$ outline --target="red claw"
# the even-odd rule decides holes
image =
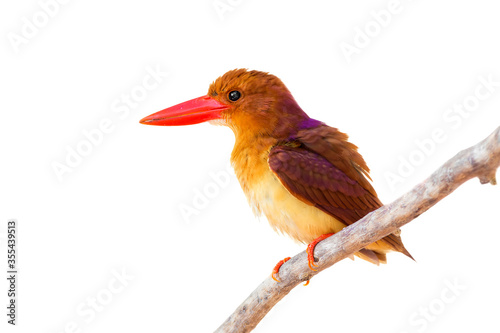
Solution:
[[[319,267],[315,264],[314,259],[314,249],[317,244],[323,240],[333,235],[335,233],[330,233],[328,234],[324,234],[314,240],[309,244],[307,248],[308,260],[308,264],[310,269],[314,271],[316,271],[317,270],[313,268],[315,267]],[[307,282],[306,285],[308,284]]]
[[[272,272],[271,277],[277,282],[282,282],[278,280],[276,276],[279,276],[279,270],[282,265],[286,262],[292,258],[289,257],[287,257],[282,260],[279,261],[274,268]]]

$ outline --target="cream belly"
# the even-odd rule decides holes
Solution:
[[[321,210],[298,199],[289,192],[269,168],[267,163],[254,163],[250,168],[248,164],[241,168],[235,169],[237,177],[252,209],[257,216],[265,215],[273,229],[280,233],[286,234],[296,241],[308,244],[323,234],[336,233],[343,229],[346,225]],[[355,255],[376,265],[386,262],[385,253],[395,250],[382,239],[367,246]]]
[[[256,215],[264,214],[267,218],[274,230],[288,235],[295,240],[304,243],[309,243],[323,234],[338,232],[346,226],[333,217],[327,214],[315,207],[307,204],[293,196],[280,182],[270,170],[266,170],[263,175],[259,180],[257,184],[254,183],[251,190],[245,191],[249,202]]]

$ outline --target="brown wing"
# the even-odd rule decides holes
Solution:
[[[347,225],[352,224],[370,212],[380,207],[381,203],[376,197],[354,180],[350,178],[321,155],[301,147],[292,147],[284,145],[274,147],[270,152],[268,162],[271,169],[290,193],[299,199],[322,210]]]
[[[354,223],[370,212],[383,206],[375,191],[367,179],[369,170],[363,158],[357,151],[357,147],[347,141],[348,136],[334,128],[323,125],[313,128],[299,131],[292,144],[287,143],[273,147],[270,152],[268,162],[271,169],[290,193],[299,199],[322,210],[347,225]],[[391,234],[383,238],[384,242],[388,244],[392,249],[403,253],[411,258],[398,235]]]
[[[377,194],[367,179],[371,179],[369,176],[369,169],[361,154],[358,153],[357,146],[347,141],[348,137],[346,134],[326,125],[321,125],[314,128],[304,129],[298,132],[297,139],[303,146],[323,157],[338,169],[351,179],[357,181],[359,185],[369,192],[378,200]],[[381,206],[382,204],[379,200]]]

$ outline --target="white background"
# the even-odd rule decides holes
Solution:
[[[39,1],[3,2],[0,8],[1,35],[0,204],[1,268],[6,272],[5,235],[7,219],[16,218],[19,223],[18,325],[14,329],[6,323],[7,285],[3,277],[0,284],[1,332],[210,332],[217,328],[268,274],[279,259],[304,251],[305,247],[273,232],[266,221],[254,217],[234,175],[217,187],[209,174],[229,175],[226,170],[234,139],[230,129],[203,124],[189,127],[155,127],[138,124],[139,119],[161,109],[205,94],[210,83],[228,70],[241,67],[268,71],[282,78],[306,113],[348,133],[371,167],[375,186],[383,202],[390,202],[422,180],[454,154],[482,140],[500,124],[500,56],[498,6],[492,1],[402,1],[384,28],[371,15],[390,8],[390,1],[282,1],[246,0],[229,2],[230,10],[218,14],[213,1],[72,1],[59,5],[45,23]],[[359,260],[345,260],[312,279],[308,287],[298,286],[266,316],[254,332],[471,332],[497,332],[500,294],[498,262],[499,186],[481,186],[475,178],[404,228],[402,236],[416,263],[399,254],[388,255],[389,264],[378,267]],[[83,132],[95,130],[103,119],[110,119],[112,128],[75,167],[58,179],[53,163],[66,164],[68,149],[76,149],[87,140]],[[123,96],[139,91],[149,67],[169,74],[133,108],[115,112]],[[472,101],[481,76],[498,84],[466,117],[446,111],[465,100]],[[342,42],[351,44],[367,26],[372,29],[369,41],[348,59],[341,51]],[[180,207],[193,206],[199,192],[211,187],[211,199],[188,220],[180,212]],[[402,162],[412,156],[418,163],[392,187],[386,178],[389,172],[397,175]],[[22,37],[27,23],[36,20],[41,27],[16,47],[11,36]],[[427,146],[426,156],[415,142],[428,142],[434,130],[441,129],[445,139]],[[131,278],[122,284],[113,276],[123,272]],[[97,298],[96,311],[88,304]]]

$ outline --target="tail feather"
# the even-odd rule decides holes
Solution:
[[[389,235],[383,238],[382,241],[383,241],[389,244],[393,249],[393,251],[399,252],[405,255],[411,259],[415,261],[415,260],[409,252],[405,247],[402,242],[400,235],[399,236],[400,231],[397,232]]]
[[[386,262],[386,255],[383,253],[381,253],[364,248],[359,251],[359,252],[355,253],[355,255],[362,259],[370,262],[378,266],[380,264],[385,264]]]
[[[405,255],[411,259],[415,261],[415,260],[409,252],[404,246],[398,231],[397,232],[389,235],[380,240],[369,245],[355,254],[358,257],[365,260],[377,265],[387,263],[386,257],[386,253],[394,251],[399,252]]]

